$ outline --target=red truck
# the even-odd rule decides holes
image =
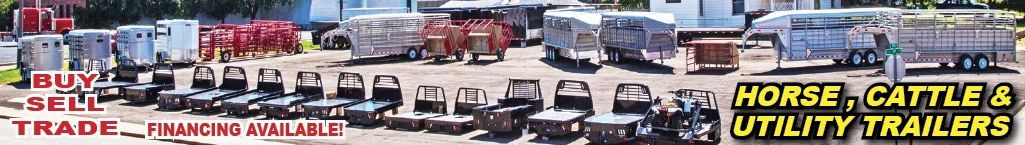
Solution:
[[[66,34],[74,29],[74,20],[71,18],[55,18],[53,9],[47,8],[28,8],[27,7],[15,11],[14,15],[15,29],[15,34],[20,36],[30,34]]]

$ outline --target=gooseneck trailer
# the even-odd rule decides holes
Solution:
[[[888,11],[901,11],[900,9],[886,8],[859,8],[854,9],[811,10],[799,10],[774,12],[753,21],[751,27],[742,35],[743,45],[749,39],[757,35],[766,35],[771,38],[773,47],[776,54],[778,66],[783,61],[827,60],[831,59],[837,63],[847,63],[853,66],[867,65],[874,65],[880,58],[881,51],[876,50],[876,41],[881,38],[870,35],[846,35],[850,31],[856,27],[870,24],[877,19],[877,13]]]
[[[1016,45],[1015,38],[1016,26],[1014,13],[1000,10],[948,9],[946,10],[908,10],[879,12],[877,18],[870,25],[856,26],[847,33],[852,37],[870,35],[878,37],[879,43],[871,45],[872,51],[881,52],[893,45],[897,46],[903,49],[901,56],[905,62],[914,63],[939,63],[944,66],[954,62],[961,70],[987,70],[991,63],[996,66],[996,62],[1016,62]],[[850,48],[857,48],[855,43]],[[855,39],[848,42],[856,42]]]
[[[427,21],[449,20],[449,14],[434,14],[407,13],[403,14],[383,14],[365,15],[357,16],[339,23],[339,26],[334,33],[325,34],[325,37],[340,39],[339,42],[349,42],[341,45],[351,45],[351,58],[356,59],[367,56],[398,55],[406,55],[408,59],[414,60],[423,58],[427,55],[421,55],[428,51],[424,46],[424,39],[418,34]]]
[[[676,25],[672,14],[664,13],[642,12],[610,12],[602,14],[602,18],[601,27],[599,35],[605,52],[608,56],[611,62],[618,63],[625,59],[632,59],[650,62],[654,60],[661,60],[675,58],[677,51],[676,33],[675,29]]]
[[[602,50],[598,34],[602,18],[601,14],[594,13],[567,11],[560,11],[556,12],[548,12],[544,14],[543,40],[545,55],[547,59],[553,61],[560,57],[568,58],[575,61],[578,68],[581,60],[586,60],[591,58],[600,59]]]

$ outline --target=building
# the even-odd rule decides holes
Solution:
[[[825,9],[840,8],[841,0],[650,0],[648,5],[651,12],[656,12],[673,13],[676,20],[677,27],[694,28],[739,28],[744,26],[744,13],[746,12],[762,10],[773,11],[800,10]]]

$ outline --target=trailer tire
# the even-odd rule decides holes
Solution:
[[[877,53],[872,50],[869,50],[864,53],[865,59],[865,65],[870,66],[874,66],[874,65],[878,64],[878,57]]]
[[[964,71],[969,71],[973,69],[975,64],[973,59],[970,57],[971,56],[966,54],[961,56],[957,64],[958,67]]]
[[[832,59],[832,61],[836,64],[843,64],[845,60],[843,59]]]
[[[296,44],[294,48],[294,54],[302,54],[303,52],[304,47],[300,44]]]
[[[230,62],[231,58],[231,52],[229,51],[222,51],[221,54],[220,61],[221,63],[225,63]]]
[[[548,61],[553,61],[555,60],[553,52],[554,51],[552,47],[546,46],[545,49],[545,55],[546,59],[550,60]]]
[[[453,54],[456,60],[459,61],[463,61],[464,59],[464,52],[462,50],[458,50],[454,53],[456,54]]]
[[[420,58],[423,59],[429,59],[427,58],[431,57],[427,49],[425,48],[420,48],[419,52],[420,51],[419,55],[420,53]]]
[[[986,71],[988,68],[990,61],[986,55],[984,54],[980,54],[976,56],[976,60],[975,61],[977,70],[980,71]]]
[[[471,58],[470,61],[477,61],[479,58],[479,54],[471,54]]]
[[[864,57],[862,54],[857,51],[853,51],[849,53],[847,61],[850,66],[856,67],[860,66],[865,62]]]
[[[621,55],[620,51],[616,50],[611,50],[609,56],[609,60],[612,62],[617,64],[621,63]]]
[[[497,57],[498,61],[504,61],[505,59],[505,51],[500,49],[500,50],[497,51],[496,54],[497,52]]]
[[[417,50],[414,48],[408,48],[406,53],[407,57],[407,59],[412,60],[416,60],[421,57],[419,55],[418,53],[418,50]]]

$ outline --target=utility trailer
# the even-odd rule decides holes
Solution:
[[[191,86],[188,88],[183,88],[159,92],[158,103],[158,109],[168,110],[177,109],[185,107],[189,104],[186,98],[193,95],[217,89],[214,71],[210,67],[204,66],[196,66],[194,69],[193,77]]]
[[[117,45],[116,60],[126,59],[131,60],[139,66],[147,68],[157,62],[154,58],[155,54],[155,26],[128,25],[130,26],[123,26],[117,27],[116,41]]]
[[[549,137],[566,135],[572,132],[574,124],[578,125],[578,131],[583,130],[583,125],[582,121],[587,118],[594,115],[593,100],[588,84],[582,81],[564,80],[559,80],[554,97],[554,104],[546,109],[546,110],[528,117],[527,121],[531,129],[544,140],[548,140]]]
[[[486,105],[474,108],[473,117],[476,122],[474,125],[477,129],[489,131],[489,136],[493,137],[495,132],[511,132],[519,129],[526,130],[527,126],[527,117],[543,110],[543,100],[539,83],[539,80],[511,79],[504,99],[500,99],[497,104]]]
[[[222,83],[217,89],[200,93],[187,97],[191,111],[193,112],[204,111],[213,111],[215,103],[219,102],[225,99],[246,91],[248,88],[248,80],[244,68],[233,66],[225,66],[222,77]]]
[[[144,83],[139,85],[131,86],[126,87],[123,89],[124,99],[130,103],[134,103],[156,101],[159,95],[158,93],[162,91],[175,89],[175,80],[173,68],[170,64],[163,63],[159,63],[154,65],[154,70],[152,73],[152,81],[149,83]]]
[[[98,70],[94,69],[100,73],[105,73],[110,69],[109,66],[111,55],[111,50],[112,34],[110,30],[88,29],[81,30],[71,30],[66,37],[69,46],[68,59],[69,70],[74,71],[84,71],[92,67],[102,68]],[[103,66],[92,66],[98,64]]]
[[[464,33],[465,39],[466,50],[471,56],[471,61],[477,61],[480,55],[496,55],[499,61],[503,61],[506,58],[505,54],[509,47],[509,44],[513,35],[508,23],[504,21],[498,21],[491,19],[469,19],[460,27],[460,31]]]
[[[616,89],[611,112],[591,117],[584,120],[584,126],[585,138],[593,143],[600,144],[616,144],[626,142],[634,139],[636,135],[635,133],[638,123],[644,118],[645,114],[653,102],[649,88],[641,84],[619,84]]]
[[[37,35],[33,36],[27,36],[19,39],[17,53],[17,65],[22,81],[29,81],[29,77],[32,71],[61,71],[63,66],[63,61],[62,36],[58,35]]]
[[[650,144],[686,144],[709,145],[719,144],[721,132],[721,120],[714,93],[710,91],[685,89],[681,89],[676,91],[670,91],[676,96],[667,98],[659,98],[646,113],[637,130],[637,136],[644,142]]]
[[[549,60],[554,61],[560,57],[568,58],[575,61],[578,68],[582,59],[586,61],[592,58],[600,59],[602,50],[598,34],[602,18],[601,14],[595,13],[568,11],[561,11],[557,12],[549,12],[544,14],[544,25],[543,32],[545,57]]]
[[[304,115],[307,119],[314,118],[321,119],[325,119],[333,116],[332,111],[335,111],[334,115],[341,114],[341,110],[336,111],[338,108],[352,105],[364,101],[366,97],[363,78],[359,73],[341,72],[339,75],[337,88],[333,98],[328,95],[322,98],[302,104]]]
[[[352,124],[359,125],[371,125],[384,118],[385,116],[384,112],[391,110],[392,114],[396,114],[399,107],[403,105],[402,97],[403,98],[401,87],[398,78],[394,76],[384,75],[377,75],[374,79],[372,97],[359,103],[349,106],[344,109],[344,114],[348,117],[347,121]]]
[[[436,62],[446,58],[452,57],[457,61],[462,61],[466,52],[465,46],[465,35],[460,30],[461,25],[466,21],[438,20],[431,20],[426,22],[419,33],[424,40],[425,46],[428,51],[420,55],[426,55],[426,58],[433,58]]]
[[[903,49],[901,56],[905,62],[920,63],[940,63],[943,67],[953,62],[961,69],[967,71],[975,69],[982,71],[988,69],[991,63],[995,66],[997,62],[1016,62],[1016,40],[1014,35],[1016,31],[1015,14],[1011,12],[996,10],[959,9],[946,9],[942,10],[908,10],[880,12],[878,18],[869,25],[857,26],[850,30],[848,39],[853,43],[858,42],[849,37],[869,35],[880,37],[877,45],[871,45],[872,51],[881,52],[890,46],[898,46]],[[851,49],[856,50],[856,45],[852,44]]]
[[[447,105],[446,107],[447,101],[444,89],[436,86],[424,86],[422,85],[418,87],[416,99],[415,99],[413,112],[402,113],[386,117],[386,127],[391,128],[410,130],[420,130],[424,128],[424,120],[445,115],[446,115]]]
[[[324,94],[322,81],[319,73],[311,72],[299,72],[297,75],[295,92],[281,95],[277,97],[268,98],[258,104],[268,118],[273,118],[282,119],[290,116],[292,112],[290,108],[295,108],[295,113],[302,113],[302,109],[299,105],[315,98],[323,98]]]
[[[900,9],[886,8],[856,8],[851,9],[809,10],[778,11],[754,20],[751,27],[742,36],[742,45],[746,45],[747,41],[755,36],[762,35],[768,35],[772,43],[773,48],[777,56],[777,64],[779,68],[781,61],[798,61],[831,59],[836,63],[846,63],[852,66],[875,65],[879,59],[880,50],[876,46],[876,41],[884,38],[867,35],[847,35],[854,27],[872,24],[877,18],[877,13],[888,11],[901,11]],[[851,47],[846,47],[849,42]]]
[[[429,118],[424,121],[426,128],[431,131],[442,131],[455,134],[462,133],[467,130],[473,129],[473,109],[479,106],[488,105],[486,93],[483,89],[471,88],[460,88],[457,93],[454,109],[452,113],[437,117]]]
[[[267,100],[269,98],[281,95],[284,91],[283,81],[280,70],[261,68],[259,71],[257,87],[255,90],[251,90],[221,101],[222,107],[228,115],[244,116],[248,114],[251,106],[261,101]]]
[[[340,45],[351,45],[351,59],[356,59],[368,56],[397,55],[406,55],[406,58],[413,60],[421,59],[428,50],[424,48],[424,39],[418,34],[426,22],[430,21],[449,20],[448,14],[434,14],[406,13],[404,14],[383,14],[365,15],[357,16],[347,20],[340,22],[337,33],[326,37],[333,38],[338,38],[340,42],[351,42],[347,44]]]
[[[599,35],[601,38],[601,45],[604,46],[604,53],[608,55],[610,62],[619,63],[625,58],[651,62],[655,60],[661,60],[674,58],[677,52],[676,33],[675,29],[676,25],[673,15],[668,13],[642,12],[608,12],[602,14],[601,27]]]
[[[173,20],[161,20],[156,22],[156,50],[157,63],[182,63],[191,65],[199,60],[199,24],[197,20],[186,20],[177,19]]]

